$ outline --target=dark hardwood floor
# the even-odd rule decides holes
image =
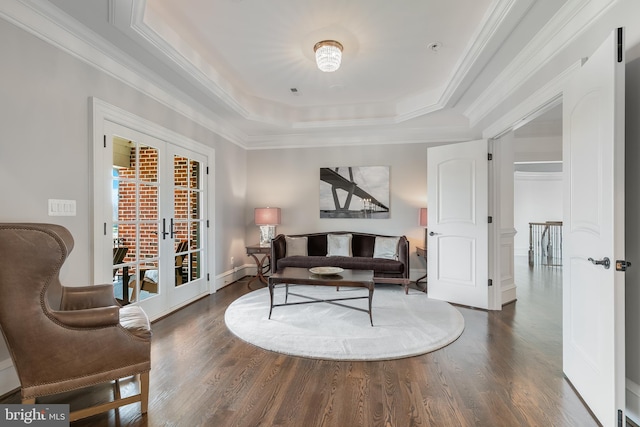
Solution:
[[[337,427],[408,426],[593,426],[598,425],[562,374],[561,291],[561,270],[540,267],[530,270],[525,261],[517,264],[518,301],[508,305],[498,313],[459,307],[465,319],[465,330],[459,339],[445,348],[422,356],[384,362],[339,362],[290,357],[257,348],[240,340],[227,330],[224,321],[225,308],[234,300],[248,291],[244,281],[233,284],[153,324],[152,362],[149,413],[141,417],[138,403],[76,422],[72,426],[285,426],[290,427],[333,426]],[[110,389],[102,387],[88,392],[70,393],[64,397],[76,405],[110,397]],[[15,394],[3,399],[4,404],[20,402]],[[134,384],[124,384],[130,390]]]

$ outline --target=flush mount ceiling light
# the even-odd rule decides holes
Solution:
[[[319,69],[324,72],[335,72],[340,66],[343,47],[341,43],[333,40],[326,40],[318,42],[314,46],[314,50],[316,58],[316,62]]]

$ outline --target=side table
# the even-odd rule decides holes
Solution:
[[[256,264],[256,275],[246,284],[249,288],[252,282],[257,279],[264,284],[267,285],[268,283],[266,276],[264,275],[270,268],[270,264],[271,246],[262,246],[258,244],[246,246],[246,251],[247,255],[252,257]],[[260,259],[257,257],[261,255]]]
[[[418,257],[421,257],[425,259],[425,263],[427,260],[427,248],[418,246],[417,245],[416,250]],[[425,271],[425,274],[425,275],[421,277],[416,280],[416,285],[419,286],[419,282],[423,280],[424,280],[424,291],[426,294],[427,290],[427,271]],[[425,270],[426,270],[427,267],[425,267]]]

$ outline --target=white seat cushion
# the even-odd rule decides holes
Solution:
[[[136,305],[127,305],[120,308],[119,315],[119,319],[120,325],[138,337],[147,339],[151,338],[152,334],[150,324],[148,317],[142,308]]]

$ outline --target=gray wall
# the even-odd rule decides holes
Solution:
[[[424,261],[415,255],[415,246],[424,243],[424,229],[419,227],[419,208],[427,206],[426,170],[427,164],[427,144],[404,144],[349,147],[305,148],[281,150],[257,150],[248,152],[248,177],[249,185],[246,204],[246,242],[259,242],[258,227],[253,224],[253,208],[273,205],[281,208],[282,224],[276,228],[277,233],[293,234],[300,233],[344,230],[396,235],[406,235],[410,242],[411,252],[410,266],[414,270],[425,270]],[[335,166],[390,166],[390,219],[320,219],[319,210],[320,168]]]
[[[109,103],[215,149],[215,165],[211,165],[215,174],[215,265],[210,268],[213,277],[224,272],[227,267],[223,261],[234,255],[238,259],[244,256],[245,221],[244,214],[247,186],[246,151],[115,79],[25,32],[4,20],[0,20],[0,55],[2,59],[0,89],[0,222],[53,222],[67,227],[75,238],[75,247],[61,273],[62,283],[70,285],[92,284],[93,245],[92,240],[92,144],[90,120],[90,97],[97,97]],[[77,217],[51,217],[47,215],[47,202],[49,198],[77,200]],[[4,342],[0,342],[0,363],[9,358]]]

